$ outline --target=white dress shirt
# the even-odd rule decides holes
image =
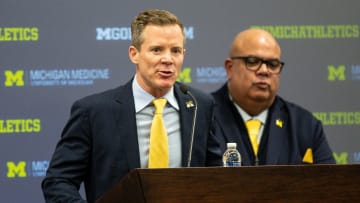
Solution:
[[[150,130],[155,110],[152,101],[156,98],[151,95],[139,86],[136,80],[136,75],[132,83],[135,105],[136,119],[138,139],[140,159],[140,164],[141,168],[148,168],[149,149],[150,137]],[[168,101],[163,111],[163,117],[168,137],[169,149],[169,167],[173,168],[177,167],[181,167],[181,132],[180,125],[179,106],[174,94],[173,87],[167,94],[163,96]]]

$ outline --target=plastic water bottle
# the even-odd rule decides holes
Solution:
[[[226,167],[237,167],[241,166],[241,160],[242,162],[241,156],[238,150],[237,149],[237,143],[227,143],[227,150],[224,152],[223,157],[223,166]]]

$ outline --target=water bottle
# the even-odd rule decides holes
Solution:
[[[241,166],[241,160],[242,162],[241,156],[238,150],[237,149],[237,143],[227,143],[227,150],[224,152],[223,157],[223,166],[226,167],[236,167]]]

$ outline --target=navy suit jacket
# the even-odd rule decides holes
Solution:
[[[277,96],[269,111],[268,117],[264,127],[263,135],[260,142],[258,156],[260,165],[285,165],[304,164],[302,160],[307,149],[311,149],[313,153],[313,163],[318,164],[335,164],[332,152],[328,144],[321,122],[314,118],[312,114],[308,111],[295,104],[288,102]],[[242,165],[255,165],[255,156],[253,152],[244,121],[229,97],[226,83],[222,88],[212,93],[216,101],[215,118],[218,127],[217,134],[220,140],[222,151],[226,150],[226,143],[231,142],[236,142],[239,151],[242,157]]]
[[[81,183],[84,182],[87,200],[89,202],[94,202],[133,169],[140,168],[140,163],[134,99],[132,91],[132,80],[123,86],[81,99],[72,104],[71,116],[62,133],[61,138],[57,145],[45,178],[42,183],[42,188],[47,202],[85,202],[80,196],[78,191]],[[205,94],[192,88],[188,87],[198,102],[198,108],[195,133],[192,153],[191,166],[214,166],[221,165],[221,153],[218,140],[213,136],[214,117],[213,113],[214,101],[210,94]],[[176,83],[174,87],[175,96],[179,104],[182,145],[182,167],[187,165],[194,111],[195,107],[187,107],[186,103],[193,100],[188,94],[184,94],[179,88],[180,84]]]

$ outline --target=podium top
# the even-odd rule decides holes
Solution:
[[[240,201],[250,202],[321,202],[360,201],[360,165],[294,165],[290,166],[255,166],[233,167],[226,168],[222,167],[186,168],[156,169],[136,169],[132,171],[111,190],[98,200],[97,203],[128,202],[220,202],[242,202]]]

